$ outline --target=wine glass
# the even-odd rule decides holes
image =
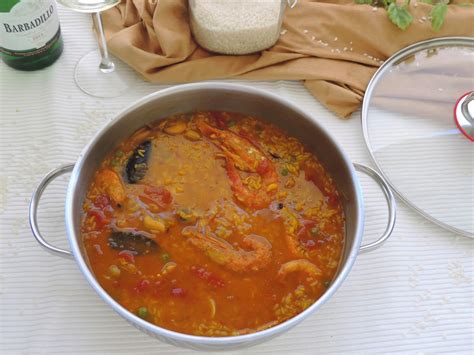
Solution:
[[[136,75],[132,69],[118,59],[113,60],[108,51],[101,16],[101,12],[109,9],[117,5],[122,0],[58,0],[59,3],[66,7],[78,12],[91,13],[93,20],[98,32],[98,40],[99,48],[90,52],[81,58],[76,66],[74,75],[75,81],[79,88],[89,95],[97,97],[107,98],[119,96],[126,92]]]

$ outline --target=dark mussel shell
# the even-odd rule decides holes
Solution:
[[[150,141],[144,141],[137,146],[128,160],[125,170],[126,176],[129,183],[133,184],[138,182],[145,177],[148,167],[148,161],[152,145]]]
[[[118,231],[113,231],[108,239],[108,244],[112,249],[121,250],[126,250],[131,252],[137,255],[146,255],[153,252],[157,252],[159,249],[159,245],[153,240],[149,238],[144,235],[137,233],[126,232]]]

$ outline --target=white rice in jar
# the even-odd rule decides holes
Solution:
[[[285,0],[189,0],[191,27],[196,41],[204,48],[211,51],[226,54],[248,54],[266,49],[274,45],[279,38],[282,19],[285,6]]]

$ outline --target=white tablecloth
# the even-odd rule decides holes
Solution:
[[[129,325],[100,299],[88,285],[73,261],[59,258],[46,253],[33,239],[27,220],[28,202],[34,187],[45,173],[63,163],[73,162],[93,134],[128,104],[146,94],[164,88],[160,86],[141,83],[131,92],[115,99],[97,99],[86,95],[77,88],[73,80],[74,66],[81,56],[96,46],[91,32],[89,16],[59,8],[65,44],[64,54],[54,65],[44,70],[33,72],[16,71],[1,63],[0,68],[0,158],[0,352],[5,353],[142,353],[196,353],[169,346],[147,336]],[[397,224],[392,238],[379,250],[359,256],[349,277],[331,300],[301,324],[286,334],[242,353],[276,353],[415,352],[419,351],[473,353],[473,241],[447,232],[430,223],[399,202]],[[371,163],[363,141],[359,114],[346,121],[340,120],[315,101],[299,82],[243,82],[243,84],[265,89],[290,99],[312,114],[315,119],[330,130],[355,162]],[[67,248],[63,219],[63,210],[67,177],[56,182],[48,189],[40,207],[40,225],[49,241]],[[365,239],[370,241],[383,231],[386,221],[386,209],[383,197],[376,185],[366,178],[361,177],[365,195],[367,217]]]

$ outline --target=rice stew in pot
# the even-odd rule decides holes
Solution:
[[[339,266],[344,245],[344,213],[335,184],[316,157],[299,142],[274,125],[259,118],[230,112],[213,111],[179,114],[143,127],[121,143],[104,160],[95,174],[84,201],[81,234],[88,261],[100,285],[122,306],[151,323],[181,333],[214,337],[246,334],[272,327],[300,313],[312,304],[323,294],[334,277]]]

